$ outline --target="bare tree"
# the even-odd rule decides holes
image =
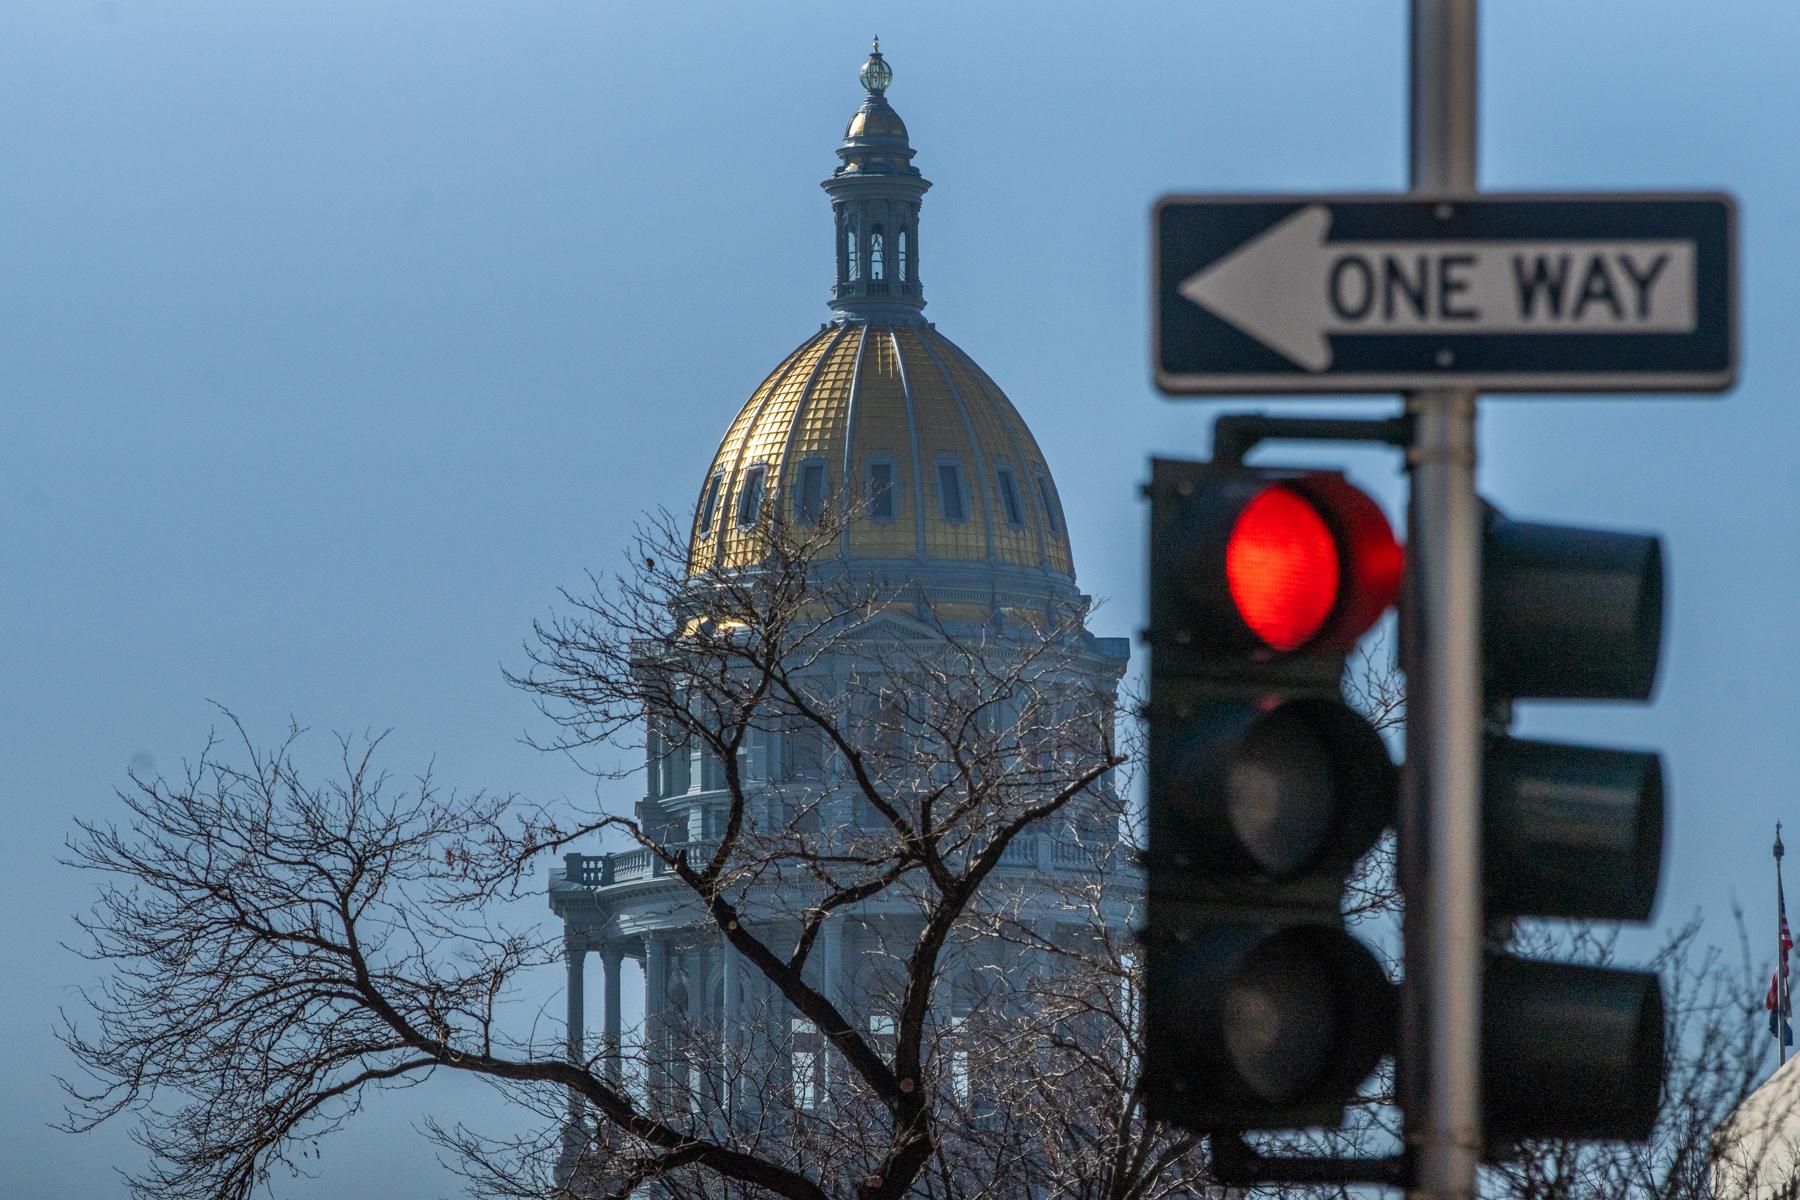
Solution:
[[[293,735],[265,752],[236,723],[234,747],[211,741],[181,779],[134,779],[126,825],[81,825],[71,860],[111,877],[84,929],[111,973],[89,999],[93,1029],[71,1022],[64,1037],[88,1073],[73,1089],[73,1129],[130,1112],[157,1165],[133,1185],[142,1197],[244,1196],[301,1162],[377,1088],[417,1085],[444,1070],[479,1074],[546,1119],[542,1135],[492,1139],[449,1122],[433,1127],[478,1189],[497,1195],[626,1194],[651,1181],[671,1195],[1156,1197],[1197,1181],[1194,1138],[1145,1122],[1135,1091],[1135,867],[1114,772],[1129,760],[1115,737],[1117,664],[1099,663],[1073,596],[968,619],[926,602],[910,581],[859,578],[831,557],[847,513],[799,529],[763,526],[752,566],[689,576],[684,532],[665,519],[640,531],[628,571],[567,597],[562,614],[536,628],[529,667],[515,678],[553,723],[544,747],[588,756],[597,747],[699,750],[724,799],[705,834],[668,826],[654,809],[580,816],[503,797],[446,794],[426,775],[402,790],[374,766],[375,743],[343,743],[338,775],[321,784],[301,772]],[[530,1041],[506,1017],[519,978],[559,957],[558,940],[493,923],[493,900],[531,887],[543,854],[599,832],[625,838],[684,886],[694,909],[752,975],[767,1037],[734,1042],[696,1014],[624,1065]],[[875,937],[857,996],[824,980],[816,952],[826,923],[853,918]],[[1044,856],[1075,865],[1063,890],[1021,886],[1012,865]],[[790,774],[752,763],[773,744],[810,747]],[[819,1088],[796,1077],[792,1038],[812,1039]]]

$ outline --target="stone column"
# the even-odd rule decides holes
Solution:
[[[747,1021],[740,1024],[740,1039],[748,1039],[743,1051],[746,1058],[750,1107],[759,1113],[769,1106],[777,1115],[783,1111],[791,1094],[789,1067],[791,1062],[793,1010],[775,984],[760,972],[752,972],[753,1000],[747,1009],[762,1024],[753,1028]]]
[[[588,947],[584,939],[573,932],[565,933],[567,1053],[570,1062],[580,1066],[584,1061],[584,960]],[[582,1106],[580,1094],[571,1089],[569,1097],[569,1115],[572,1122],[579,1120]]]
[[[912,215],[916,210],[909,204],[908,211],[909,234],[908,238],[909,258],[909,279],[918,289],[920,277],[919,264],[921,260],[917,222]]]
[[[652,728],[646,735],[645,745],[646,767],[646,799],[657,799],[664,790],[662,754],[663,746],[661,738]]]
[[[620,982],[624,946],[614,940],[602,946],[601,953],[604,970],[603,1001],[604,1040],[603,1045],[605,1077],[616,1089],[622,1082],[621,1007]]]
[[[846,1010],[842,983],[843,961],[842,943],[845,917],[828,915],[821,928],[817,953],[821,956],[819,977],[821,994],[849,1021],[855,1021],[854,1016]],[[821,1029],[817,1037],[821,1058],[821,1107],[831,1104],[841,1074],[834,1050]]]
[[[883,201],[881,206],[883,235],[883,280],[887,287],[889,295],[897,295],[895,254],[896,248],[894,215],[896,205],[891,201]]]
[[[646,1079],[652,1099],[667,1099],[670,1068],[666,1018],[669,947],[666,933],[661,930],[645,934],[645,1006],[644,1047],[647,1066]]]
[[[820,992],[834,1006],[841,1005],[842,942],[843,918],[829,915],[821,925],[817,952],[820,956]]]
[[[720,939],[721,1000],[720,1017],[721,1047],[720,1076],[716,1082],[718,1097],[728,1125],[736,1113],[743,1108],[743,1081],[739,1061],[742,999],[738,965],[739,957],[727,934],[721,930]]]

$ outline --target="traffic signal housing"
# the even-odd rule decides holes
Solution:
[[[1379,734],[1340,697],[1345,656],[1397,597],[1403,556],[1377,506],[1337,473],[1155,460],[1151,484],[1148,902],[1143,1083],[1151,1116],[1207,1133],[1335,1125],[1360,1084],[1388,1051],[1424,1058],[1429,1047],[1397,1044],[1394,994],[1374,956],[1346,932],[1341,914],[1349,874],[1394,818],[1395,772]],[[1665,1018],[1656,973],[1524,958],[1504,948],[1515,918],[1645,921],[1655,904],[1663,849],[1664,775],[1659,754],[1516,738],[1507,733],[1515,700],[1648,700],[1658,674],[1664,598],[1662,547],[1654,536],[1520,522],[1488,509],[1482,531],[1482,666],[1487,716],[1482,767],[1483,897],[1489,943],[1483,969],[1481,1069],[1483,1128],[1489,1158],[1504,1158],[1510,1143],[1530,1138],[1635,1140],[1649,1136],[1660,1104]]]
[[[1660,656],[1664,593],[1662,552],[1655,536],[1516,522],[1490,509],[1484,517],[1482,564],[1483,671],[1488,707],[1496,718],[1486,740],[1483,768],[1483,885],[1489,928],[1505,931],[1517,917],[1644,921],[1654,905],[1663,850],[1664,782],[1660,756],[1650,751],[1607,749],[1513,738],[1505,733],[1515,699],[1649,700]],[[1665,1017],[1659,978],[1655,973],[1521,959],[1495,946],[1484,961],[1482,1092],[1484,1126],[1490,1156],[1503,1156],[1506,1143],[1526,1138],[1642,1140],[1651,1130],[1660,1101]]]
[[[1340,697],[1345,656],[1395,601],[1401,577],[1402,553],[1380,508],[1339,474],[1154,459],[1151,479],[1148,919],[1144,939],[1146,962],[1144,1085],[1151,1115],[1200,1131],[1279,1129],[1337,1123],[1357,1087],[1394,1046],[1395,1005],[1392,987],[1372,953],[1343,929],[1342,902],[1349,875],[1393,819],[1397,775],[1381,736]]]

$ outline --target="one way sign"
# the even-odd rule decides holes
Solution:
[[[1484,196],[1435,200],[1358,197],[1171,197],[1156,206],[1155,365],[1158,386],[1168,393],[1387,392],[1461,386],[1484,391],[1681,391],[1726,389],[1735,377],[1734,209],[1728,196],[1710,195]]]

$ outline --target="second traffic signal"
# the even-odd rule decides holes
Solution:
[[[1484,964],[1482,1063],[1484,1124],[1490,1154],[1520,1137],[1642,1139],[1650,1133],[1660,1100],[1665,1027],[1660,982],[1656,973],[1526,960],[1495,950]],[[1484,891],[1490,926],[1525,917],[1643,921],[1650,915],[1657,888],[1663,844],[1663,772],[1658,754],[1517,739],[1496,731],[1488,737],[1483,767]],[[1484,680],[1490,709],[1505,715],[1517,699],[1648,700],[1654,686],[1661,640],[1663,593],[1662,547],[1654,536],[1516,522],[1489,511],[1483,535],[1482,623]]]

